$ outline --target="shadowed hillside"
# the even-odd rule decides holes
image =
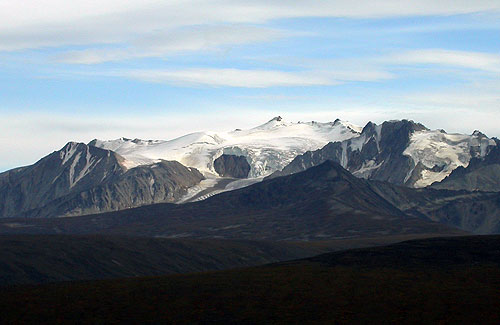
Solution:
[[[355,177],[336,163],[328,161],[320,165],[302,172],[261,182],[245,188],[220,194],[203,201],[181,205],[159,204],[115,212],[81,217],[39,220],[31,219],[4,219],[0,225],[0,233],[57,233],[78,234],[93,233],[166,237],[175,238],[183,237],[267,240],[324,240],[418,234],[459,234],[464,232],[423,218],[408,216],[389,202],[375,191],[366,180]]]
[[[338,323],[342,324],[363,323],[436,323],[449,324],[468,323],[497,324],[500,320],[500,236],[418,240],[377,248],[363,249],[327,254],[304,260],[236,270],[149,278],[67,283],[0,289],[0,312],[5,322],[68,322],[93,323],[97,322],[222,323]]]
[[[201,239],[175,239],[90,235],[0,235],[0,285],[23,284],[75,280],[107,279],[140,276],[148,276],[218,270],[257,265],[312,256],[322,253],[345,249],[382,245],[430,235],[423,234],[418,236],[387,236],[379,238],[352,239],[312,242],[277,242],[241,240]]]

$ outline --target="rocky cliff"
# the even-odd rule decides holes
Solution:
[[[16,169],[0,174],[0,217],[45,217],[68,216],[108,211],[161,202],[172,202],[184,195],[188,188],[199,183],[204,178],[196,169],[186,167],[177,162],[161,161],[155,164],[128,169],[123,166],[124,159],[114,152],[79,143],[70,142],[60,150],[45,157],[33,165]]]

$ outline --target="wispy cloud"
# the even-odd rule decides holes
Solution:
[[[468,51],[458,51],[442,49],[420,49],[422,50],[403,51],[381,56],[351,58],[347,59],[310,60],[306,59],[280,58],[264,61],[268,65],[272,64],[275,68],[265,69],[208,68],[197,67],[182,69],[125,69],[117,71],[98,71],[94,72],[86,71],[84,75],[100,75],[116,77],[123,77],[144,82],[161,83],[180,86],[193,87],[228,87],[255,88],[297,86],[330,86],[353,82],[379,82],[403,77],[407,78],[414,76],[432,78],[437,72],[441,74],[454,74],[453,81],[461,80],[470,82],[486,76],[497,78],[500,71],[500,55],[488,53]],[[104,51],[93,57],[93,52],[79,52],[74,56],[65,58],[72,62],[93,63],[106,61],[114,53]],[[214,46],[218,43],[213,41],[200,46]],[[121,53],[115,54],[125,56],[131,54],[125,50],[125,54]],[[162,48],[172,50],[173,46]]]
[[[168,31],[157,31],[131,41],[129,45],[124,48],[119,48],[111,46],[97,49],[88,49],[66,52],[56,57],[56,61],[63,63],[80,64],[93,64],[111,61],[117,61],[135,58],[152,57],[161,57],[177,53],[196,51],[207,51],[222,50],[232,46],[249,43],[262,42],[268,42],[293,35],[293,33],[280,30],[253,26],[239,25],[233,25],[195,27],[185,28],[180,30]]]
[[[487,53],[464,51],[457,51],[441,49],[423,49],[419,50],[409,51],[393,55],[382,60],[394,65],[401,64],[428,64],[446,66],[451,66],[482,70],[492,72],[500,72],[500,55]]]
[[[252,70],[225,68],[193,68],[182,70],[164,70],[160,69],[130,70],[109,73],[109,75],[129,78],[146,82],[171,84],[183,86],[235,87],[250,88],[310,86],[330,86],[342,84],[346,82],[358,81],[363,82],[384,80],[394,78],[394,75],[386,71],[354,68],[331,69],[295,71],[266,70],[262,69],[258,70]]]
[[[319,76],[309,72],[288,72],[268,70],[218,69],[214,68],[201,68],[197,69],[175,70],[132,70],[114,73],[117,76],[121,76],[143,81],[169,84],[193,86],[206,86],[217,87],[226,86],[233,87],[256,88],[283,86],[311,86],[332,85],[339,84],[339,81],[323,76]]]
[[[129,43],[135,39],[146,37],[158,31],[165,32],[188,26],[206,26],[222,24],[258,24],[282,18],[320,17],[376,18],[429,15],[450,15],[483,12],[500,12],[500,3],[496,0],[477,0],[473,1],[457,0],[415,0],[410,2],[397,0],[368,1],[362,0],[336,0],[311,3],[307,1],[295,0],[291,1],[265,0],[248,1],[244,0],[186,0],[182,1],[136,0],[77,0],[73,1],[53,0],[0,1],[0,50],[15,50],[53,46],[92,44]]]
[[[498,44],[500,0],[383,0],[377,1],[355,0],[308,1],[253,0],[0,0],[0,50],[1,54],[0,103],[0,156],[5,164],[12,166],[29,163],[72,140],[89,142],[93,137],[110,138],[120,137],[165,138],[190,132],[215,128],[252,127],[279,113],[290,119],[331,121],[339,117],[359,124],[397,118],[412,118],[433,127],[443,127],[450,131],[468,132],[478,128],[491,135],[499,136],[496,116],[500,105],[500,58]],[[86,114],[61,116],[60,111],[72,109]],[[16,114],[29,108],[46,113]],[[177,111],[190,111],[192,115],[174,116]],[[342,19],[300,19],[311,17],[333,17]],[[225,108],[215,115],[213,108]],[[116,113],[104,116],[103,111]],[[169,116],[159,117],[159,111]],[[170,85],[186,87],[173,89]]]

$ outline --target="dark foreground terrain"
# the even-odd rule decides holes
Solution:
[[[416,240],[382,247],[335,252],[307,259],[256,267],[195,274],[85,282],[68,282],[38,286],[3,287],[0,292],[0,314],[4,323],[30,322],[37,323],[71,322],[86,323],[120,322],[151,323],[341,323],[435,323],[498,324],[500,320],[500,236],[475,236]]]
[[[372,238],[347,239],[313,242],[274,242],[264,241],[180,238],[175,239],[95,235],[0,235],[0,285],[25,284],[33,284],[62,281],[91,280],[173,274],[220,270],[265,264],[314,256],[322,253],[347,249],[383,245],[410,239],[430,237],[431,233],[415,236],[401,235]]]

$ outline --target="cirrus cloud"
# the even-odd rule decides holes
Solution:
[[[482,12],[500,12],[500,3],[496,0],[477,0],[473,1],[457,0],[415,0],[410,2],[395,0],[368,1],[364,0],[336,0],[316,2],[312,5],[309,1],[297,0],[290,1],[266,0],[247,1],[241,0],[172,0],[168,1],[152,0],[77,0],[73,1],[53,0],[2,0],[0,4],[0,50],[8,51],[46,47],[59,47],[69,45],[108,44],[130,43],[135,39],[147,37],[159,31],[165,32],[188,26],[196,26],[228,24],[259,24],[279,19],[311,17],[375,18],[412,16],[468,14]]]
[[[171,54],[183,52],[198,51],[211,51],[223,49],[227,47],[248,43],[263,42],[267,42],[298,34],[275,29],[252,26],[238,25],[225,25],[221,26],[198,26],[172,31],[158,31],[131,41],[129,45],[124,48],[110,46],[103,48],[88,48],[83,50],[73,51],[69,51],[57,56],[55,60],[60,63],[79,64],[94,64],[106,62],[148,57],[160,57]]]
[[[279,86],[310,86],[333,85],[338,84],[341,82],[322,76],[318,76],[312,73],[302,72],[288,72],[268,70],[219,69],[213,68],[200,68],[196,69],[176,70],[130,70],[113,74],[117,76],[121,76],[143,81],[178,85],[219,87],[223,86],[251,88],[259,88]]]
[[[488,53],[465,51],[460,51],[441,49],[423,49],[417,50],[409,51],[393,55],[385,59],[385,61],[395,64],[428,64],[448,66],[454,66],[464,68],[476,69],[493,72],[500,72],[500,55]]]

